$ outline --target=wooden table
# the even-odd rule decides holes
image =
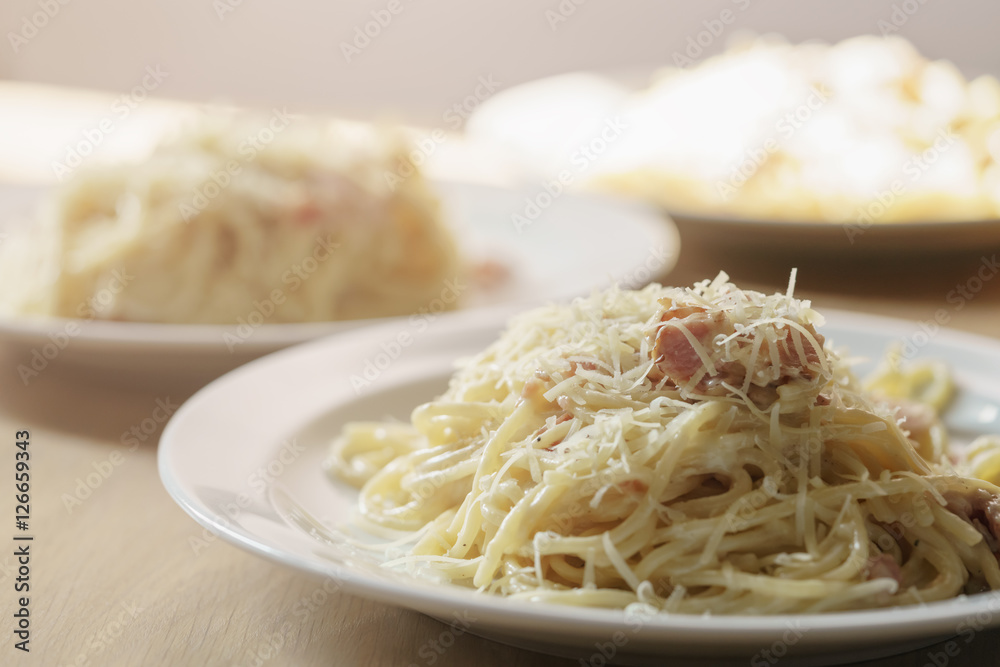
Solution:
[[[162,424],[131,452],[121,437],[134,426],[152,428],[164,405],[181,403],[182,394],[98,385],[53,367],[26,387],[16,378],[8,356],[0,360],[4,374],[0,397],[0,437],[4,447],[0,515],[13,521],[12,482],[15,431],[29,430],[32,472],[30,607],[31,623],[30,654],[14,650],[10,631],[16,601],[13,586],[17,571],[11,546],[0,549],[0,605],[4,626],[0,665],[461,665],[494,666],[577,665],[578,661],[548,657],[465,634],[454,636],[454,645],[440,653],[428,648],[448,627],[420,614],[324,589],[323,582],[253,556],[206,533],[173,502],[159,482],[156,465],[157,440]],[[799,294],[813,298],[815,306],[843,308],[926,321],[940,308],[953,308],[946,294],[980,270],[981,253],[963,257],[874,263],[843,275],[843,264],[800,266]],[[783,260],[745,261],[688,248],[668,281],[681,285],[711,275],[725,263],[733,278],[769,291],[783,288],[788,276]],[[920,667],[944,656],[950,665],[996,665],[1000,630],[979,632],[954,658],[946,654],[946,642],[873,664]],[[1000,334],[1000,277],[988,282],[952,316],[950,326],[985,335]],[[15,531],[12,524],[0,539],[11,545]]]

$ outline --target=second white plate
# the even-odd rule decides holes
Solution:
[[[510,305],[528,305],[571,298],[616,281],[624,285],[637,285],[665,275],[676,263],[680,244],[674,223],[655,209],[624,200],[561,193],[553,196],[541,188],[517,190],[461,183],[436,183],[446,216],[455,231],[463,257],[473,264],[484,261],[496,262],[509,271],[506,279],[491,287],[472,285],[465,294],[463,308],[479,310]],[[0,319],[0,341],[14,347],[28,369],[55,364],[83,368],[88,374],[121,375],[147,383],[186,378],[204,382],[259,356],[301,342],[379,322],[375,319],[303,324],[263,324],[251,332],[241,331],[237,325],[182,325],[51,319]],[[0,203],[16,201],[22,208],[42,191],[10,188],[0,192]],[[424,319],[430,322],[438,318],[430,313]]]

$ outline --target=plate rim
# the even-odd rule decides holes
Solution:
[[[767,218],[761,218],[717,212],[699,211],[694,209],[661,204],[665,212],[672,218],[678,218],[693,222],[702,222],[712,224],[727,224],[766,227],[779,230],[811,228],[827,231],[848,227],[863,227],[865,233],[869,234],[876,230],[876,234],[894,232],[898,233],[917,230],[921,232],[945,230],[957,226],[964,228],[1000,228],[1000,217],[993,218],[957,219],[920,219],[870,223],[865,225],[856,220],[818,220]]]

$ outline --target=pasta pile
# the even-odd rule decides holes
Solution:
[[[575,186],[638,197],[662,205],[679,217],[692,214],[783,221],[853,223],[863,229],[873,224],[919,221],[978,221],[1000,217],[1000,80],[988,74],[969,79],[950,61],[929,59],[901,36],[861,35],[831,45],[818,42],[791,43],[775,35],[756,36],[735,33],[726,51],[703,59],[700,46],[673,53],[672,65],[657,72],[646,87],[632,91],[609,78],[571,74],[514,87],[485,102],[470,116],[467,132],[475,140],[488,142],[522,169],[536,171],[540,180],[555,179],[564,169],[576,178]],[[559,106],[560,99],[572,97],[575,103]]]
[[[438,202],[410,159],[407,144],[393,132],[370,126],[276,113],[271,116],[231,113],[206,114],[194,126],[158,147],[145,162],[82,169],[56,191],[28,235],[7,241],[0,259],[0,283],[0,309],[14,314],[165,323],[309,322],[410,314],[440,295],[447,280],[457,277],[459,261],[452,233],[441,219]]]
[[[863,391],[844,360],[817,333],[823,317],[791,293],[769,295],[737,289],[724,274],[689,288],[647,287],[638,291],[609,290],[569,304],[545,307],[515,317],[494,345],[461,365],[443,396],[417,408],[408,424],[351,423],[333,445],[330,472],[362,485],[356,521],[364,531],[387,540],[387,564],[503,596],[578,605],[624,608],[637,605],[664,612],[765,614],[843,610],[927,602],[1000,587],[997,537],[1000,532],[1000,490],[990,482],[958,474],[946,458],[947,445],[934,408],[901,398],[919,377],[901,370],[883,372],[876,384],[885,396]]]

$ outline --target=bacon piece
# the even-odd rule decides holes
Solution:
[[[553,410],[556,407],[543,396],[547,389],[547,383],[538,377],[533,377],[526,382],[523,387],[518,400],[519,405],[526,402],[531,404],[533,409],[539,413],[545,413]]]
[[[906,562],[912,552],[913,547],[905,537],[905,529],[901,522],[895,521],[887,523],[876,521],[874,522],[883,528],[891,539],[894,540],[901,554],[902,561]],[[879,545],[884,551],[889,545],[883,546]]]
[[[545,390],[545,383],[541,380],[537,378],[530,378],[524,385],[520,394],[520,398],[526,400],[536,400],[541,397]]]
[[[866,569],[867,571],[867,579],[870,580],[881,578],[891,578],[901,585],[903,581],[901,569],[899,565],[891,555],[887,554],[882,554],[869,557]]]
[[[629,479],[619,484],[619,486],[622,490],[632,494],[644,494],[648,489],[648,485],[640,479]]]
[[[472,264],[470,273],[472,281],[477,285],[486,290],[493,290],[501,287],[504,283],[508,282],[511,276],[511,271],[510,267],[499,261],[491,259],[483,259]]]
[[[592,371],[597,370],[598,366],[594,362],[588,361],[571,361],[571,366],[570,375],[576,375],[577,370],[581,368],[585,370]]]
[[[814,366],[819,364],[820,358],[819,353],[808,339],[798,330],[788,327],[785,331],[785,335],[778,340],[777,344],[782,376],[785,380],[795,377],[802,377],[806,379],[813,379],[816,374],[810,365]],[[824,340],[822,336],[814,331],[811,326],[807,326],[807,330],[815,337],[818,343],[822,346]],[[796,340],[800,341],[805,358],[803,359],[796,344]]]
[[[991,550],[1000,557],[1000,498],[981,488],[964,491],[949,490],[942,494],[946,502],[946,509],[975,526],[984,536]]]
[[[722,310],[712,312],[698,305],[677,305],[667,298],[660,303],[665,307],[656,334],[652,352],[655,364],[650,376],[654,382],[666,377],[676,386],[691,389],[697,393],[716,396],[729,393],[725,386],[738,387],[744,384],[748,373],[752,373],[754,380],[748,390],[748,396],[758,407],[763,408],[773,403],[778,397],[777,388],[795,379],[813,380],[817,374],[815,368],[820,362],[820,351],[800,330],[785,326],[775,343],[778,368],[762,374],[773,362],[770,341],[761,342],[754,369],[747,369],[740,360],[719,358],[724,349],[715,344],[716,338],[733,334],[737,329]],[[737,337],[731,344],[742,350],[753,345],[753,335],[764,335],[751,328],[746,337]],[[709,369],[691,339],[703,348],[712,363]],[[807,325],[808,332],[822,349],[823,338]],[[688,386],[698,374],[702,374],[693,387]]]
[[[914,439],[919,439],[923,436],[928,436],[931,428],[937,421],[936,412],[932,407],[925,404],[898,398],[890,398],[886,400],[890,405],[898,407],[898,415],[902,421],[902,425]]]
[[[941,455],[935,451],[934,437],[931,429],[937,424],[937,415],[935,409],[928,405],[899,398],[886,398],[886,403],[897,408],[897,415],[903,428],[908,432],[908,436],[918,453],[926,459],[930,461]]]
[[[686,334],[684,329],[705,349],[712,350],[717,335],[730,333],[734,330],[723,312],[710,313],[698,306],[674,306],[669,300],[665,300],[667,307],[660,320],[665,325],[658,327],[653,350],[654,360],[658,370],[678,386],[685,385],[704,368],[705,364]],[[715,373],[706,373],[694,387],[695,391],[717,395],[725,392],[721,382],[743,382],[745,370],[735,364],[716,365]]]
[[[924,403],[918,403],[901,398],[889,398],[885,401],[890,405],[899,408],[898,414],[904,428],[910,432],[910,437],[918,441],[930,437],[931,427],[937,423],[937,414],[932,407]]]
[[[312,225],[318,222],[324,213],[322,209],[314,200],[310,200],[293,210],[292,215],[292,219],[297,225],[304,226]]]

